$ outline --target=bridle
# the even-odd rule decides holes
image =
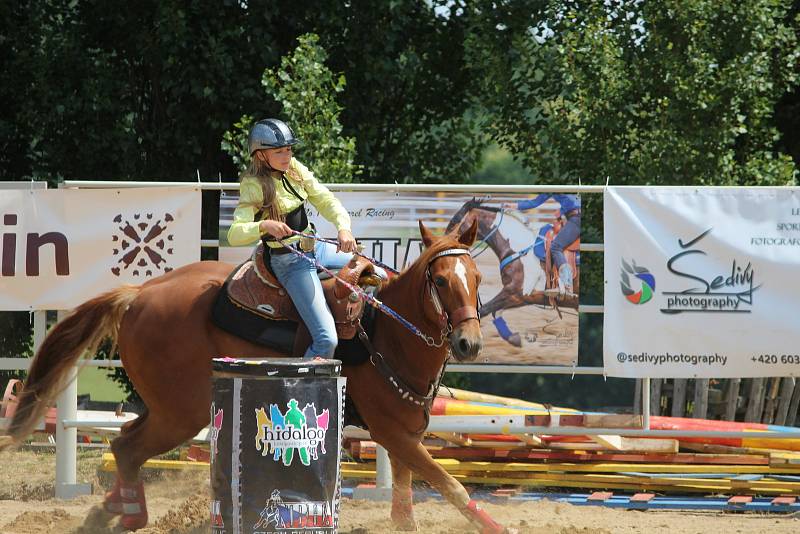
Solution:
[[[395,389],[401,398],[414,406],[422,408],[425,418],[425,422],[419,432],[425,431],[429,421],[431,407],[436,396],[450,356],[451,346],[447,350],[447,355],[435,380],[430,383],[426,394],[420,394],[404,380],[395,371],[385,360],[382,354],[375,350],[368,336],[359,323],[358,328],[358,336],[370,354],[370,362],[376,369]],[[480,303],[478,293],[476,289],[476,306],[463,306],[449,313],[445,310],[436,285],[432,279],[430,267],[436,259],[447,256],[469,255],[469,250],[460,248],[450,248],[437,253],[428,261],[425,272],[426,282],[422,293],[428,293],[436,309],[441,327],[440,339],[437,343],[432,337],[422,333],[418,333],[429,347],[441,348],[455,327],[468,320],[480,320],[477,310]]]
[[[439,318],[439,323],[442,329],[440,339],[437,344],[430,335],[423,337],[427,345],[438,348],[443,345],[445,340],[455,327],[468,320],[474,319],[479,321],[478,309],[480,305],[478,292],[476,290],[476,306],[471,306],[467,305],[459,308],[449,313],[445,310],[436,285],[432,279],[431,270],[431,266],[436,259],[447,256],[451,256],[470,255],[470,250],[459,248],[450,248],[437,253],[430,259],[426,267],[425,275],[426,279],[426,288],[434,305]]]

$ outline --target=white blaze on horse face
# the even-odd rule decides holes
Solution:
[[[459,257],[456,262],[455,271],[456,274],[462,282],[468,295],[470,293],[466,277],[466,268]]]

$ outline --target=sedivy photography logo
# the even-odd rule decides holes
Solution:
[[[655,277],[645,268],[637,265],[635,260],[632,260],[630,266],[623,258],[622,262],[621,281],[620,280],[622,292],[627,300],[634,304],[644,304],[652,299],[656,288]],[[635,281],[631,282],[631,276]]]
[[[326,454],[325,445],[325,438],[329,423],[329,410],[325,409],[318,414],[314,403],[307,403],[303,410],[299,409],[297,400],[293,398],[287,403],[288,410],[283,414],[277,404],[270,404],[270,412],[268,416],[264,408],[255,409],[257,432],[255,439],[255,448],[265,456],[272,452],[274,461],[282,460],[283,465],[288,466],[292,464],[296,450],[302,465],[309,466],[312,460],[318,460],[318,454]]]
[[[700,313],[751,313],[754,293],[761,286],[756,284],[755,270],[750,259],[732,258],[729,272],[711,272],[705,259],[709,254],[701,242],[710,235],[713,229],[710,228],[687,242],[680,238],[676,239],[680,250],[666,261],[666,270],[690,287],[675,290],[663,291],[664,282],[661,278],[662,306],[659,310],[665,314],[677,314],[689,312]],[[637,265],[633,260],[630,266],[622,259],[621,287],[626,299],[635,304],[643,304],[655,297],[655,277],[646,269]],[[719,250],[713,250],[714,265],[719,261]],[[668,283],[672,283],[675,279],[671,278]]]

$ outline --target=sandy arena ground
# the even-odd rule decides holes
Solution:
[[[506,505],[485,504],[484,508],[496,519],[524,534],[594,534],[667,532],[671,534],[734,533],[764,533],[775,534],[800,532],[800,516],[696,512],[627,511],[594,507],[580,507],[554,502],[538,502]],[[102,492],[95,470],[99,464],[99,451],[80,452],[78,481],[94,483],[94,495],[64,501],[53,498],[54,454],[16,451],[0,455],[3,466],[0,476],[0,534],[28,534],[48,532],[71,533],[119,533],[124,531],[116,526],[117,520],[101,510]],[[208,477],[203,471],[178,473],[146,483],[150,523],[147,528],[137,531],[142,534],[162,534],[171,533],[196,534],[209,532]],[[389,504],[344,500],[340,514],[341,534],[393,533],[389,515]],[[471,531],[467,522],[449,505],[433,500],[415,506],[420,533],[463,534]]]

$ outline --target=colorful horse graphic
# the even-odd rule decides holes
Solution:
[[[270,451],[267,450],[270,448],[268,443],[264,443],[266,428],[273,428],[273,423],[269,417],[268,417],[264,408],[257,408],[255,411],[257,428],[257,432],[255,438],[255,442],[256,450],[262,452],[262,456],[267,456]],[[262,443],[263,445],[263,451],[262,448]]]
[[[270,404],[268,416],[264,408],[255,408],[257,431],[255,437],[256,449],[266,456],[272,451],[274,461],[282,460],[284,465],[289,466],[294,458],[296,449],[302,464],[308,466],[311,461],[319,459],[318,446],[322,448],[322,454],[326,454],[324,440],[329,426],[330,418],[329,410],[325,409],[318,413],[314,403],[307,403],[301,411],[297,399],[291,399],[287,404],[287,413],[282,413],[277,404]]]
[[[303,409],[303,413],[306,420],[306,424],[308,428],[318,428],[327,431],[329,420],[329,409],[324,409],[321,414],[317,415],[316,408],[314,403],[307,403]],[[311,457],[314,459],[318,459],[317,445],[310,448]],[[319,444],[322,450],[322,454],[326,454],[324,440],[321,440]]]

